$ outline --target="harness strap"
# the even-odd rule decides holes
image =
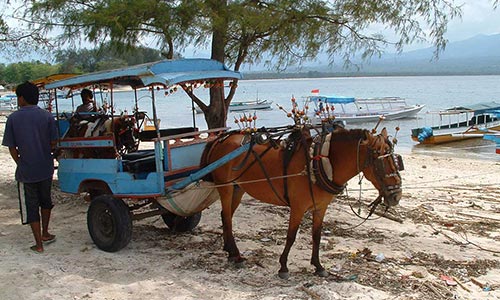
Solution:
[[[254,155],[255,159],[250,163],[248,165],[245,169],[241,171],[241,174],[227,182],[221,184],[226,184],[231,182],[235,182],[237,180],[251,167],[257,162],[258,162],[267,181],[271,187],[271,188],[275,194],[285,205],[289,206],[290,202],[286,199],[283,199],[277,191],[272,182],[268,174],[262,161],[262,157],[270,150],[273,148],[273,144],[269,145],[260,155],[255,151],[253,149],[254,142],[250,142],[251,144],[242,163],[232,169],[235,170],[240,170],[244,166],[248,159],[251,153]],[[213,145],[209,153],[210,155]],[[286,180],[286,177],[283,178]]]
[[[285,149],[283,156],[283,170],[284,180],[283,185],[284,191],[284,197],[287,203],[291,203],[290,202],[288,194],[288,189],[287,178],[286,176],[288,172],[287,173],[288,166],[292,158],[294,153],[297,146],[297,133],[302,133],[298,131],[293,131],[290,135],[288,139],[288,143],[286,144]],[[300,137],[302,136],[301,134]]]
[[[255,159],[253,163],[252,161],[252,165],[256,160],[258,162],[266,179],[266,180],[275,194],[280,200],[288,206],[290,206],[290,202],[287,193],[287,189],[285,188],[285,192],[284,199],[280,196],[273,184],[270,178],[262,161],[261,157],[272,147],[268,147],[265,152],[262,153],[262,156],[258,154],[258,153],[252,150],[253,155],[254,153]],[[286,174],[284,174],[284,179],[285,185],[286,187],[286,178],[287,180]]]

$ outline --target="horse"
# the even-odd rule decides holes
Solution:
[[[64,137],[65,138],[92,137],[114,135],[115,145],[115,149],[82,149],[78,151],[74,148],[69,156],[78,157],[114,158],[120,155],[132,152],[137,151],[139,143],[138,136],[138,131],[134,116],[126,115],[122,115],[114,117],[100,114],[83,117],[77,113],[71,117],[69,128]]]
[[[315,268],[315,274],[323,277],[328,275],[319,260],[319,249],[323,219],[329,204],[344,188],[347,181],[361,172],[377,188],[379,195],[376,200],[377,205],[383,202],[387,207],[397,205],[401,197],[401,177],[399,172],[402,168],[402,157],[393,153],[393,145],[389,139],[385,128],[376,136],[369,131],[358,129],[349,130],[339,127],[329,133],[326,130],[312,138],[308,126],[293,129],[286,139],[274,139],[264,133],[229,132],[206,145],[201,158],[201,167],[206,166],[245,144],[250,143],[250,150],[212,171],[205,179],[214,182],[219,192],[222,208],[221,216],[223,228],[224,250],[228,252],[228,260],[241,267],[245,260],[241,255],[233,236],[232,219],[244,193],[248,193],[253,198],[270,204],[290,207],[289,223],[285,247],[279,259],[280,267],[278,274],[281,279],[289,279],[289,271],[287,266],[288,254],[295,240],[299,226],[306,211],[312,211],[313,226],[312,231],[313,248],[310,262]]]

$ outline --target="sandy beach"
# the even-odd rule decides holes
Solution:
[[[86,213],[88,206],[81,195],[70,195],[60,192],[56,175],[54,176],[53,199],[55,203],[51,225],[51,232],[57,235],[57,241],[45,247],[45,253],[37,254],[29,249],[34,242],[29,226],[21,226],[14,174],[15,166],[6,147],[0,148],[0,161],[3,171],[0,176],[0,299],[271,299],[500,299],[500,154],[495,160],[487,161],[454,157],[432,156],[419,153],[404,153],[403,196],[399,206],[391,210],[386,217],[377,216],[355,228],[362,221],[351,212],[350,204],[356,211],[359,206],[359,188],[356,177],[348,184],[348,192],[332,202],[325,218],[320,255],[322,263],[331,274],[324,279],[313,275],[314,268],[309,264],[311,252],[311,215],[306,215],[289,257],[290,280],[278,279],[279,257],[284,246],[288,221],[288,209],[264,204],[246,196],[234,218],[235,234],[240,249],[247,260],[245,268],[239,269],[227,262],[227,255],[222,249],[222,233],[219,202],[203,212],[202,220],[193,232],[181,234],[172,233],[158,216],[134,222],[132,242],[116,254],[101,251],[93,243],[87,231]],[[374,199],[375,191],[366,179],[362,185],[362,214],[366,215],[366,205]],[[0,133],[3,137],[5,117],[0,117]]]

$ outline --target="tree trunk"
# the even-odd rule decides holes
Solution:
[[[213,31],[211,51],[211,58],[224,64],[225,60],[225,50],[228,20],[226,15],[227,11],[227,0],[212,0],[208,2],[212,3],[213,17],[213,22],[212,20]],[[229,103],[225,98],[223,85],[216,84],[216,87],[210,87],[210,104],[207,111],[205,113],[205,119],[209,129],[213,128],[224,127],[226,126],[227,114]]]

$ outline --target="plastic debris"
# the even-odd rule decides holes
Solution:
[[[354,274],[349,276],[348,276],[343,279],[346,281],[353,281],[357,280],[358,276],[359,275]]]
[[[381,262],[385,259],[385,255],[382,253],[380,253],[376,255],[375,259],[377,262]]]
[[[444,281],[445,281],[448,286],[456,286],[457,284],[457,283],[452,277],[445,275],[440,275],[440,279]]]

